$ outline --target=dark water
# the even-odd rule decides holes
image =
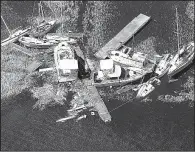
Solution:
[[[16,101],[5,109],[1,111],[1,149],[4,150],[86,150],[158,150],[194,150],[194,110],[184,103],[180,104],[163,103],[157,100],[157,97],[162,94],[171,94],[175,88],[179,89],[182,81],[187,77],[185,73],[177,82],[170,84],[167,83],[167,77],[163,78],[161,87],[148,96],[154,100],[150,103],[142,103],[136,100],[118,109],[111,112],[113,119],[112,124],[105,124],[97,117],[90,117],[77,123],[72,121],[68,121],[65,123],[55,123],[56,119],[64,116],[66,108],[57,106],[41,111],[32,110],[32,107],[35,102],[31,97],[31,95],[27,92],[22,93],[14,99]],[[141,12],[142,13],[151,16],[156,20],[156,22],[152,21],[139,33],[136,35],[135,39],[136,43],[146,39],[147,37],[152,36],[156,37],[161,42],[166,42],[163,44],[159,44],[159,53],[161,54],[167,48],[171,47],[175,48],[176,44],[172,41],[171,34],[174,28],[170,23],[170,21],[174,20],[174,9],[172,9],[174,2],[151,2],[144,2],[140,1],[136,2],[125,2],[119,1],[114,4],[116,7],[115,11],[121,13],[116,13],[115,17],[109,20],[108,31],[108,35],[104,38],[108,40],[116,34],[130,21]],[[110,101],[104,100],[110,111],[122,103],[116,100]],[[182,12],[184,10],[186,3],[177,2]],[[17,2],[18,7],[13,10],[19,12],[22,17],[24,15],[20,11],[20,7]],[[30,15],[32,11],[25,10]],[[11,4],[15,7],[16,2]],[[32,7],[33,2],[29,3]],[[29,2],[20,2],[24,4]]]

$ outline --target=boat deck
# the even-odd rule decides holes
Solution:
[[[101,59],[105,59],[107,56],[110,50],[116,50],[118,49],[124,44],[144,26],[148,21],[149,23],[150,17],[147,16],[143,14],[140,14],[136,17],[128,24],[113,38],[103,47],[97,52],[95,54],[96,57]]]

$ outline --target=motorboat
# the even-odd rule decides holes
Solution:
[[[58,79],[59,82],[64,82],[76,80],[78,77],[78,60],[76,58],[74,50],[71,47],[67,42],[60,42],[54,49],[54,58],[57,71]]]
[[[94,80],[94,85],[98,87],[107,86],[111,86],[124,85],[130,83],[131,83],[140,79],[144,77],[147,73],[145,70],[134,67],[121,67],[120,65],[114,64],[113,60],[111,59],[103,59],[105,60],[100,60],[100,67],[98,71],[93,73],[92,79]]]
[[[118,64],[122,65],[120,66],[134,67],[138,68],[143,69],[149,73],[153,72],[156,64],[156,62],[155,58],[153,59],[149,59],[147,54],[146,54],[139,52],[132,52],[129,48],[129,50],[126,49],[125,51],[121,51],[115,50],[117,51],[111,51],[109,55],[109,59],[110,58]]]

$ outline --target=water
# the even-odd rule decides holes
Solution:
[[[173,93],[174,88],[180,88],[181,82],[187,77],[185,75],[180,77],[180,81],[170,84],[167,83],[166,77],[163,78],[163,85],[152,93],[149,97],[153,99],[153,102],[143,103],[135,100],[118,109],[111,112],[113,120],[110,124],[104,124],[98,117],[85,119],[77,123],[72,121],[68,121],[65,123],[55,123],[56,120],[64,116],[66,108],[57,106],[42,111],[32,110],[32,107],[35,101],[27,91],[14,98],[9,100],[15,100],[14,104],[10,104],[7,108],[1,111],[1,150],[8,150],[80,150],[164,150],[193,150],[194,126],[194,110],[184,103],[180,104],[163,103],[157,100],[158,95]],[[141,13],[152,16],[157,22],[152,21],[139,33],[135,36],[135,44],[145,39],[149,36],[153,36],[157,38],[159,43],[158,53],[161,53],[170,47],[176,48],[176,44],[173,40],[171,32],[172,32],[174,27],[170,24],[174,19],[174,13],[173,4],[177,3],[181,9],[186,6],[181,2],[144,2],[140,1],[136,2],[110,2],[114,9],[115,14],[105,24],[107,28],[107,35],[104,35],[104,43],[119,32],[125,25],[141,12]],[[104,100],[109,110],[111,110],[121,104],[121,102],[116,100],[110,101]],[[24,17],[20,10],[22,7],[15,7],[14,10]],[[20,6],[26,3],[26,8],[30,5],[32,6],[32,2],[29,4],[28,2],[21,2]],[[33,12],[26,9],[26,15],[28,16]],[[15,6],[16,2],[11,5]]]

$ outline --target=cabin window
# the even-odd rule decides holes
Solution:
[[[127,47],[124,52],[126,54],[127,54],[129,49]]]

